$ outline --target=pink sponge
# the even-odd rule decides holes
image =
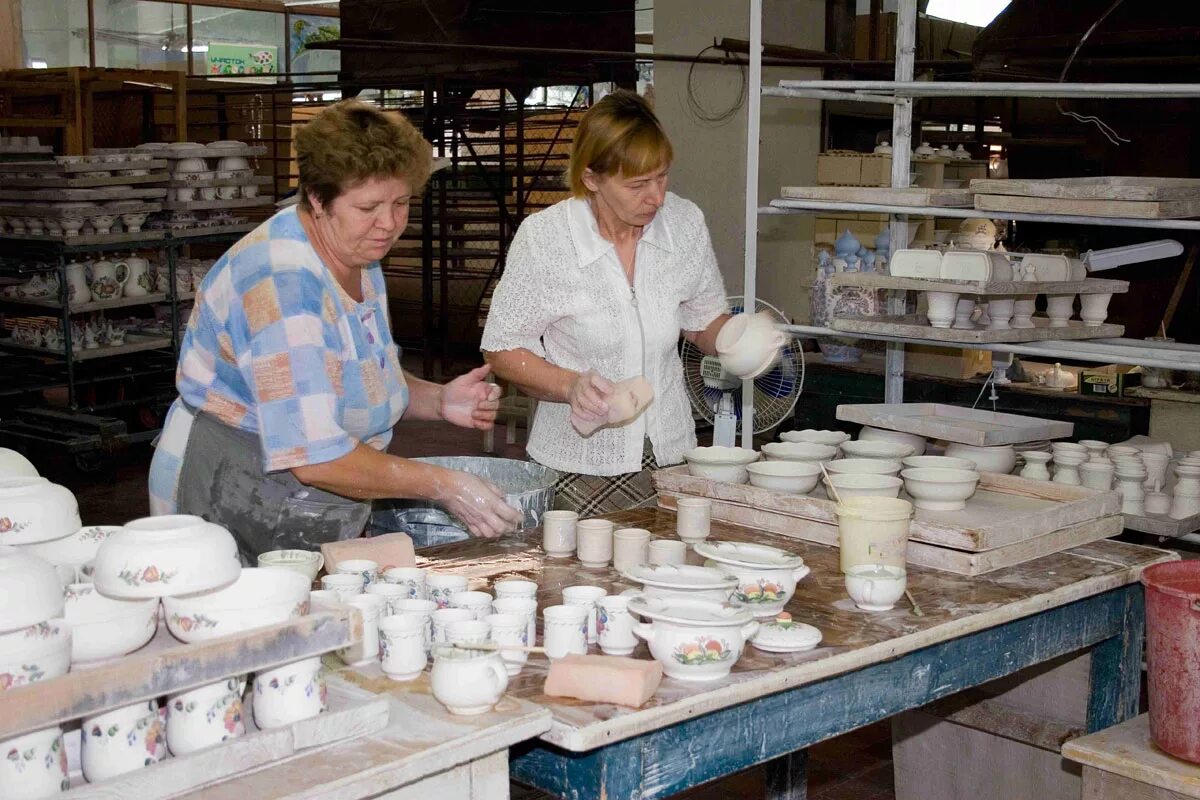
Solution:
[[[601,655],[570,655],[553,661],[542,692],[549,696],[570,697],[590,702],[615,704],[638,708],[653,696],[663,678],[662,666],[656,661],[639,660],[625,657]]]

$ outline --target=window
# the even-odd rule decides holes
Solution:
[[[187,6],[171,3],[142,0],[94,0],[94,13],[96,60],[96,67],[186,70]],[[87,3],[74,3],[85,8]]]
[[[86,3],[78,3],[71,0],[22,0],[21,7],[24,47],[23,66],[33,68],[76,66],[87,66],[89,62],[88,17]]]
[[[193,20],[194,74],[263,76],[275,75],[284,71],[283,57],[285,44],[284,15],[279,13],[241,10],[197,5],[192,7]]]

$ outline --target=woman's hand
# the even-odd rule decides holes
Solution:
[[[566,397],[573,416],[584,422],[606,421],[609,408],[607,400],[614,388],[614,384],[591,369],[579,374],[571,384]]]
[[[500,386],[485,381],[491,370],[490,365],[484,365],[441,386],[440,414],[443,419],[460,427],[484,430],[490,430],[493,426],[497,415],[501,390]]]
[[[447,511],[467,525],[469,532],[476,537],[495,538],[514,530],[524,519],[524,513],[508,504],[499,489],[489,482],[465,472],[454,470],[444,470],[442,475],[438,475],[435,484],[437,488],[434,499],[445,507]]]

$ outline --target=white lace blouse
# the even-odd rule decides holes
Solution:
[[[586,200],[571,198],[527,218],[516,232],[507,257],[505,271],[493,296],[480,349],[493,352],[525,348],[559,366],[580,371],[591,369],[614,382],[642,374],[652,383],[656,399],[642,416],[625,427],[598,430],[589,438],[581,437],[570,424],[567,403],[539,402],[527,448],[530,457],[559,471],[609,476],[640,471],[644,439],[649,436],[659,465],[681,463],[683,454],[697,442],[677,348],[680,331],[702,331],[727,308],[724,287],[702,212],[694,203],[668,192],[663,206],[644,230],[636,248],[634,284],[632,290],[612,244],[600,235],[595,217]]]

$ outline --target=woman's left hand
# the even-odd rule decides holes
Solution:
[[[484,365],[447,383],[442,387],[440,412],[443,419],[461,427],[488,430],[493,427],[497,414],[501,392],[500,386],[485,381],[491,370],[490,365]]]

